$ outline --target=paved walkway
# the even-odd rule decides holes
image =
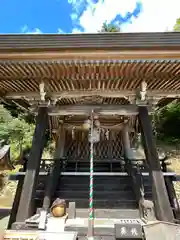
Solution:
[[[8,223],[10,211],[12,209],[6,208],[0,208],[0,232],[6,228]]]

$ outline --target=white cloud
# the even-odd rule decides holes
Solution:
[[[79,13],[80,9],[82,9],[83,5],[87,3],[88,0],[68,0],[68,3],[72,5],[73,9],[76,13]]]
[[[72,21],[74,21],[78,19],[78,14],[76,13],[72,13],[70,16]]]
[[[60,34],[61,34],[65,32],[61,29],[59,27],[57,33]]]
[[[76,28],[75,27],[72,31],[73,34],[82,33],[82,31],[80,29]]]
[[[27,25],[24,25],[21,30],[22,33],[27,34],[42,34],[42,32],[39,28],[35,28],[31,30],[29,29]]]
[[[39,28],[35,28],[31,30],[27,25],[24,25],[21,29],[21,33],[26,34],[43,34],[43,33]],[[60,28],[57,29],[57,34],[61,34],[65,32]]]
[[[80,26],[84,27],[85,32],[96,32],[101,29],[102,26],[105,21],[110,22],[115,19],[115,17],[119,14],[120,14],[125,17],[126,12],[131,12],[135,9],[136,5],[136,1],[134,0],[123,1],[117,0],[99,0],[98,3],[94,4],[92,0],[88,0],[88,4],[86,8],[79,18]]]
[[[143,5],[143,11],[139,16],[138,18],[133,20],[131,24],[122,27],[124,31],[133,32],[160,32],[169,30],[170,31],[172,30],[177,18],[180,17],[180,10],[179,12],[180,6],[180,1],[178,0],[165,0],[167,1],[161,0],[153,0],[147,1],[149,0],[144,0],[142,1]]]
[[[158,31],[172,30],[174,24],[177,18],[180,17],[180,0],[141,0],[142,5],[143,9],[138,18],[132,18],[132,23],[126,23],[121,26],[122,31],[135,32]],[[136,6],[137,0],[128,0],[124,1],[120,0],[99,0],[96,4],[91,0],[68,0],[69,3],[72,4],[75,14],[78,14],[78,10],[82,4],[88,3],[83,11],[79,17],[80,27],[84,28],[84,32],[96,32],[101,29],[102,25],[105,21],[109,22],[113,21],[118,14],[122,14],[120,15],[124,18],[127,12],[133,12]]]
[[[22,33],[25,33],[26,32],[28,28],[27,25],[24,25],[21,30]]]
[[[31,34],[42,34],[42,31],[38,28],[36,28],[31,31],[27,33]]]

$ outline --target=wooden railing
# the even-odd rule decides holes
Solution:
[[[122,158],[119,159],[109,159],[111,160],[105,159],[99,159],[94,161],[94,163],[106,163],[112,165],[114,164],[112,163],[119,163],[121,167],[121,172],[125,171],[126,173],[129,167],[130,167],[126,160]],[[139,166],[137,167],[139,168],[141,172],[149,172],[148,170],[148,166],[145,161],[144,159],[134,160],[136,159],[132,159],[128,161],[130,161],[132,166],[135,167]],[[40,169],[44,171],[49,171],[55,160],[56,159],[42,159],[41,162]],[[62,158],[58,160],[62,162],[62,166],[69,162],[72,163],[77,163],[86,162],[88,163],[87,159],[79,159],[81,160],[75,159],[70,159]],[[167,168],[170,163],[168,163],[166,158],[160,160],[161,166],[161,168],[163,172],[167,172],[168,170]],[[110,168],[111,170],[111,167]]]

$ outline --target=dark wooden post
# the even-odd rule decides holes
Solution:
[[[126,159],[132,159],[133,155],[132,157],[132,150],[130,145],[130,141],[128,129],[128,125],[126,123],[123,127],[122,132],[122,139],[123,143],[124,153]]]
[[[178,200],[176,194],[176,192],[173,185],[173,181],[172,177],[166,176],[165,178],[165,182],[167,189],[170,202],[172,207],[173,207],[174,211],[175,218],[179,220],[180,218],[180,208]]]
[[[33,138],[31,151],[29,157],[27,165],[27,169],[25,177],[19,205],[17,214],[16,218],[16,222],[22,222],[33,214],[33,199],[35,195],[36,188],[39,171],[41,159],[45,143],[46,130],[48,129],[48,111],[47,107],[40,107],[38,113],[38,115],[36,121],[36,126]]]
[[[52,168],[49,176],[45,194],[43,204],[43,209],[45,209],[47,211],[50,206],[52,198],[55,194],[58,184],[60,176],[61,166],[62,168],[61,158],[64,157],[65,136],[65,132],[62,124],[58,133],[58,137],[57,141],[55,154],[54,156],[54,160],[55,160],[53,168]]]
[[[22,186],[23,188],[24,179],[22,175],[21,177],[18,181],[17,188],[16,187],[16,192],[13,203],[11,211],[9,220],[8,224],[7,229],[11,229],[12,225],[16,220],[17,210],[18,212],[18,206],[19,204],[22,191]]]
[[[158,220],[163,221],[173,222],[174,218],[173,213],[171,208],[165,183],[163,174],[161,170],[161,167],[157,151],[151,123],[147,108],[146,106],[140,106],[139,109],[139,121],[142,134],[142,141],[144,146],[147,164],[148,163],[150,176],[152,180],[153,200],[155,205],[155,209]]]

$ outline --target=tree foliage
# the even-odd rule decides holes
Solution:
[[[174,31],[179,32],[180,30],[180,19],[179,17],[176,21],[176,24],[174,26]]]
[[[180,122],[180,103],[176,102],[178,103],[172,103],[163,108],[159,111],[157,112],[155,117],[156,119],[156,129],[158,136],[159,139],[167,142],[174,143],[179,143],[180,141],[180,130],[179,126]]]
[[[17,117],[13,117],[10,112],[1,105],[0,106],[0,140],[2,140],[2,139],[6,141],[6,143],[11,144],[11,151],[13,159],[15,159],[19,154],[22,148],[30,147],[31,146],[32,138],[34,130],[34,124],[30,124],[24,120],[22,116]]]
[[[102,32],[120,32],[120,29],[117,25],[109,23],[110,24],[104,23],[101,30],[99,31]]]

